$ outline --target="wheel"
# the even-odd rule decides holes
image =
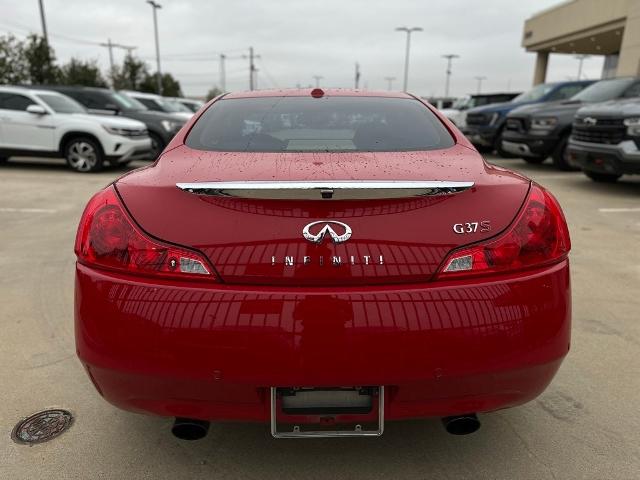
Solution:
[[[101,147],[98,142],[91,138],[87,137],[75,137],[67,142],[64,149],[64,155],[69,167],[78,172],[86,173],[99,171],[103,168],[104,158],[104,154]]]
[[[569,156],[567,146],[568,146],[569,134],[564,135],[556,147],[552,155],[553,164],[559,169],[565,171],[576,171],[581,170],[574,166],[569,163]]]
[[[585,175],[591,179],[596,182],[603,183],[614,183],[623,175],[617,174],[611,174],[595,172],[588,171],[584,171]]]
[[[546,159],[546,157],[522,157],[522,159],[526,162],[530,164],[539,164],[543,163]]]
[[[482,145],[474,145],[476,149],[477,149],[479,153],[490,153],[493,151],[493,147],[486,146]]]
[[[151,155],[150,153],[151,160],[156,160],[163,150],[165,146],[164,140],[158,135],[150,131],[149,135],[151,139]]]
[[[126,161],[110,163],[110,168],[114,169],[118,169],[125,168],[130,164],[131,160],[126,160]]]

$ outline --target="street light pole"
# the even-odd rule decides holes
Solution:
[[[477,80],[477,92],[478,94],[482,92],[481,91],[482,81],[486,79],[488,77],[484,76],[477,76],[473,77]],[[509,91],[509,88],[508,89]]]
[[[160,61],[159,42],[158,30],[157,19],[157,10],[163,7],[158,3],[153,0],[147,0],[147,3],[150,4],[153,10],[154,29],[155,35],[155,47],[156,51],[157,73],[157,86],[158,94],[162,96],[162,78]]]
[[[39,0],[39,4],[41,21],[42,26],[43,36],[47,45],[48,46],[49,46],[49,42],[47,28],[46,24],[44,8],[43,4],[43,0]]]
[[[406,32],[406,48],[405,55],[404,78],[403,91],[407,92],[408,85],[409,59],[410,57],[410,43],[411,33],[414,32],[423,31],[422,27],[414,27],[410,28],[406,27],[397,27],[396,31]]]
[[[452,60],[455,58],[459,58],[459,55],[453,54],[444,54],[446,55],[442,55],[442,57],[447,59],[446,81],[445,84],[445,92],[444,97],[447,98],[449,97],[449,90],[450,82],[451,68]]]
[[[388,83],[388,90],[391,91],[392,89],[392,84],[396,77],[395,77],[389,76],[391,77],[384,77],[384,78]]]
[[[320,86],[320,80],[324,78],[323,76],[317,75],[313,75],[315,76],[311,77],[315,79],[315,84],[316,88],[319,88]]]

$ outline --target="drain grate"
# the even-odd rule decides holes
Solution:
[[[36,413],[20,421],[14,428],[12,432],[12,438],[17,442],[23,444],[34,444],[46,442],[60,435],[72,425],[73,417],[69,411],[61,409],[51,409]]]

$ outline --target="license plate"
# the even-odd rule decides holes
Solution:
[[[332,437],[381,436],[384,429],[384,386],[379,386],[366,387],[302,388],[271,387],[271,435],[276,438],[309,438]]]

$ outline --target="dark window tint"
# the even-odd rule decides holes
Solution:
[[[87,108],[98,109],[103,109],[106,102],[98,95],[91,94],[87,92],[78,91],[72,90],[60,90],[60,92],[70,97],[78,102]]]
[[[84,105],[88,108],[95,109],[101,109],[105,110],[111,107],[115,106],[114,102],[111,102],[108,96],[95,92],[83,92],[79,95],[83,100]]]
[[[193,127],[186,141],[187,145],[195,149],[217,151],[284,152],[375,151],[410,151],[440,149],[455,145],[452,137],[433,113],[421,103],[413,99],[369,97],[328,97],[317,99],[310,97],[262,97],[264,98],[222,99],[212,105]]]
[[[137,98],[137,100],[150,110],[157,111],[162,111],[161,107],[154,100],[145,98]]]
[[[10,93],[6,92],[0,92],[0,109],[23,111],[27,111],[26,110],[29,105],[37,104],[34,101],[27,97],[19,94]]]
[[[624,93],[623,97],[627,98],[636,97],[640,97],[640,82],[637,82],[627,89]]]

